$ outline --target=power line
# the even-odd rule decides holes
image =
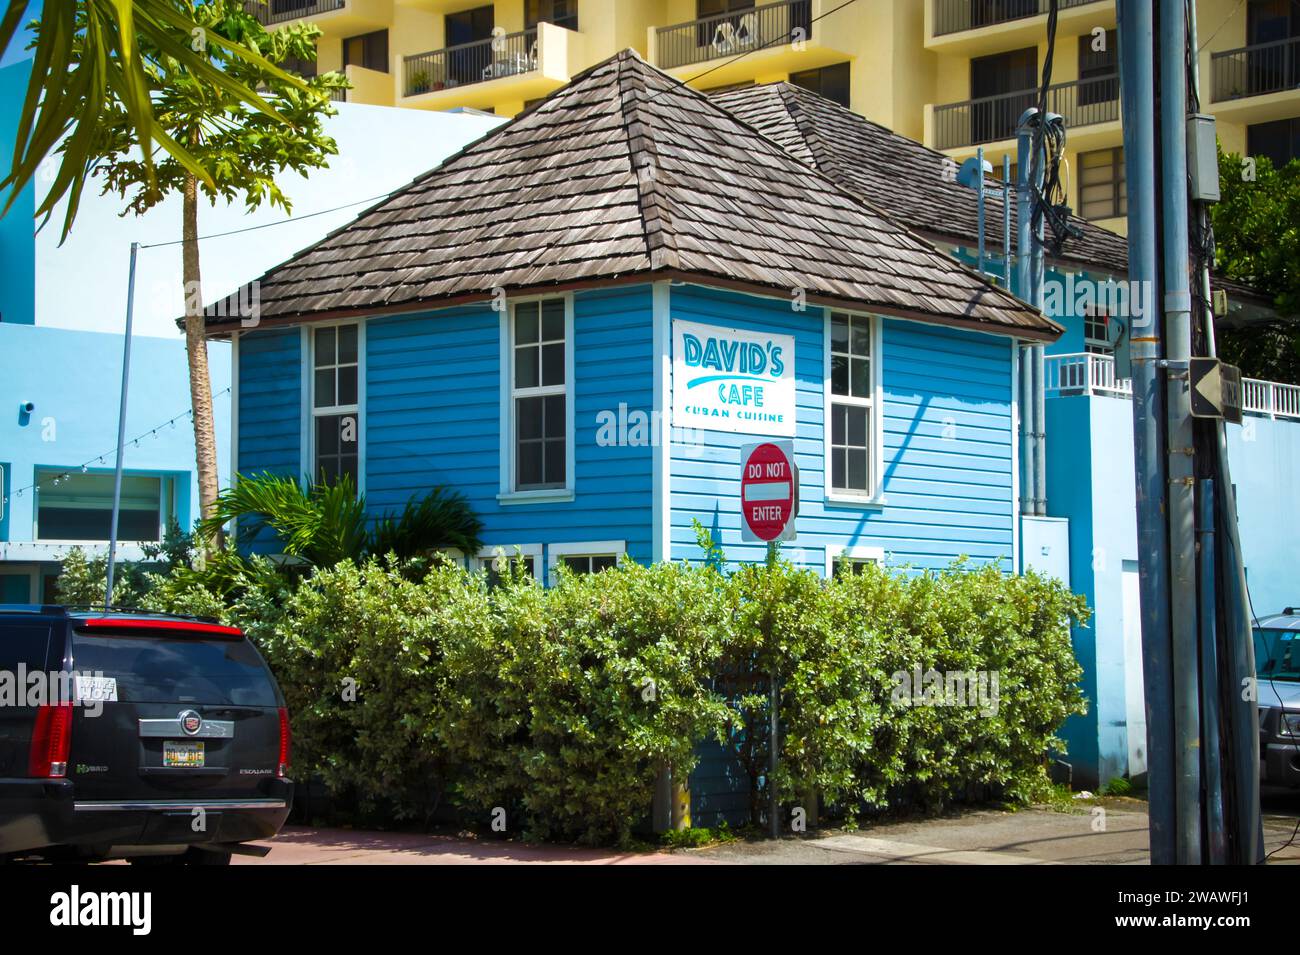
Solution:
[[[92,465],[105,466],[108,459],[116,455],[115,447],[82,463],[53,476],[50,486],[56,486],[71,477],[76,473],[86,473]],[[186,417],[192,419],[193,414],[192,410],[186,410],[125,442],[138,449],[142,440],[151,437],[157,437],[159,432],[168,427],[174,428],[177,422]],[[14,498],[20,498],[27,492],[39,493],[42,481],[38,481],[19,489],[2,499],[6,505]],[[211,396],[215,399],[231,392],[232,388],[228,386]]]
[[[297,216],[293,216],[274,222],[261,224],[209,235],[199,236],[196,241],[225,237],[292,223],[336,212],[359,205],[377,202],[388,197],[392,192],[387,192],[378,196],[351,202],[335,207]],[[157,243],[143,244],[139,248],[146,249],[164,247],[182,244],[185,239]]]

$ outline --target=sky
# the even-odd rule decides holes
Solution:
[[[130,243],[152,244],[178,241],[182,224],[180,196],[171,197],[142,216],[120,215],[126,204],[116,197],[87,192],[68,240],[59,246],[62,208],[36,237],[37,325],[120,333],[124,325]],[[327,131],[340,146],[328,169],[315,171],[308,179],[290,173],[281,182],[296,218],[381,196],[405,184],[503,121],[497,117],[337,103],[339,115],[327,120]],[[368,206],[363,204],[293,222],[269,206],[249,215],[242,204],[211,206],[204,199],[199,206],[200,237],[271,223],[285,223],[232,236],[203,238],[200,247],[204,302],[214,301],[353,219]],[[180,245],[141,249],[138,257],[134,334],[164,337],[181,336],[174,319],[184,311]]]

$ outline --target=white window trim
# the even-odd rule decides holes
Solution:
[[[823,345],[823,420],[824,484],[825,500],[837,504],[848,504],[868,508],[879,508],[885,505],[882,476],[883,446],[882,326],[883,318],[872,313],[826,308],[824,312]],[[870,410],[868,466],[873,485],[866,494],[832,488],[832,406],[836,398],[832,390],[832,312],[867,318],[871,321],[871,353],[872,397],[867,404]],[[847,403],[859,403],[863,400],[849,398]]]
[[[541,543],[516,545],[490,545],[482,547],[475,555],[468,560],[468,568],[471,573],[486,569],[491,561],[501,558],[533,558],[534,576],[541,583],[543,548]]]
[[[572,293],[512,297],[500,313],[500,348],[499,405],[500,419],[499,492],[496,499],[503,505],[572,501],[575,496],[575,467],[574,302]],[[565,379],[564,388],[566,417],[565,428],[566,479],[564,487],[517,490],[515,486],[516,465],[515,444],[516,423],[514,413],[514,308],[517,304],[560,298],[564,301],[565,343]]]
[[[878,546],[834,544],[827,544],[825,550],[825,574],[827,578],[833,576],[836,560],[843,559],[856,562],[867,562],[883,564],[885,553],[883,548]]]
[[[366,493],[366,377],[367,373],[366,350],[366,322],[358,319],[342,319],[330,321],[316,322],[303,326],[302,354],[302,390],[303,402],[302,440],[303,450],[302,470],[312,484],[317,480],[315,454],[315,419],[318,413],[332,415],[354,413],[357,420],[357,492],[359,496]],[[357,401],[355,405],[336,406],[320,409],[314,408],[315,355],[314,351],[315,329],[338,326],[355,325],[357,329]]]
[[[626,556],[626,542],[622,540],[604,540],[602,541],[572,542],[550,544],[547,548],[547,580],[548,586],[554,578],[556,567],[561,557],[599,557],[610,556],[615,557],[618,563],[622,563]]]

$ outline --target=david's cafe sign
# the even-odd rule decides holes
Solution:
[[[673,358],[672,421],[673,427],[780,436],[795,435],[794,336],[771,334],[673,320]]]

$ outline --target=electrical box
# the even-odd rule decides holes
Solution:
[[[1061,580],[1068,588],[1070,582],[1069,535],[1069,521],[1065,518],[1038,516],[1021,516],[1021,527],[1022,568]]]
[[[1187,119],[1187,161],[1190,195],[1194,201],[1215,202],[1220,201],[1220,193],[1215,123],[1213,115],[1194,114]]]

